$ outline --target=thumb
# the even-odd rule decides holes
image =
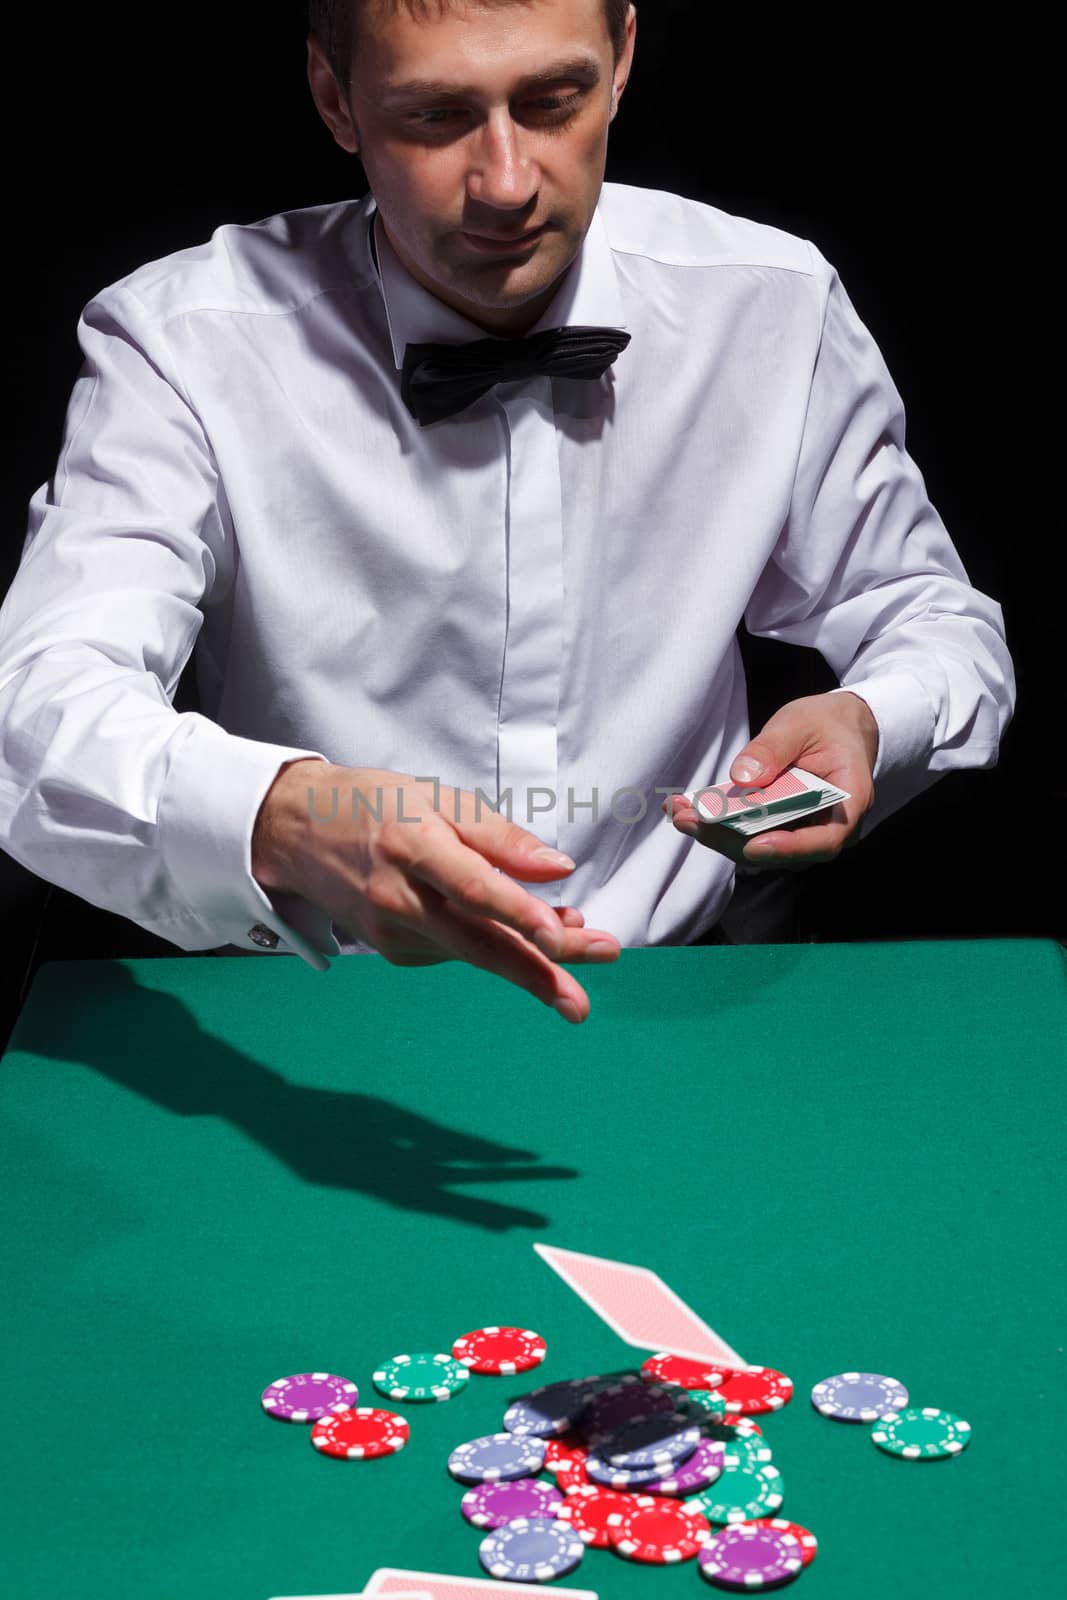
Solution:
[[[758,783],[765,785],[771,782],[792,765],[794,757],[791,746],[779,735],[771,738],[766,729],[749,742],[731,763],[730,776],[732,782],[743,785]]]

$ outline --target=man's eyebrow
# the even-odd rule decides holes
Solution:
[[[536,72],[525,75],[517,84],[517,92],[549,85],[568,79],[579,79],[591,85],[600,81],[600,64],[594,56],[578,55],[555,62]],[[385,84],[377,98],[383,102],[403,99],[424,98],[478,97],[479,91],[474,87],[440,80],[424,79],[412,79],[401,83]]]

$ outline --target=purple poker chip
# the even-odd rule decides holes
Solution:
[[[295,1375],[277,1380],[262,1391],[261,1402],[264,1411],[277,1418],[296,1423],[315,1422],[329,1414],[356,1407],[358,1403],[358,1390],[354,1383],[344,1377],[322,1372]]]
[[[580,1420],[580,1429],[587,1439],[611,1433],[625,1425],[640,1418],[675,1413],[678,1391],[636,1379],[609,1386],[594,1397]]]
[[[518,1518],[554,1518],[565,1497],[554,1485],[530,1477],[511,1481],[483,1483],[471,1489],[462,1497],[461,1510],[468,1521],[480,1528],[497,1529]]]
[[[544,1438],[562,1435],[573,1427],[596,1391],[597,1379],[567,1380],[540,1387],[515,1401],[505,1413],[503,1420],[505,1429],[513,1433],[531,1435]]]
[[[480,1437],[456,1447],[449,1456],[447,1464],[449,1473],[459,1481],[471,1485],[513,1480],[532,1476],[544,1468],[545,1442],[535,1437],[503,1432]]]
[[[724,1529],[712,1537],[698,1553],[699,1569],[702,1576],[718,1587],[741,1591],[780,1586],[794,1579],[802,1567],[801,1545],[793,1534],[753,1522],[743,1522]]]
[[[722,1473],[725,1455],[725,1445],[718,1441],[702,1438],[692,1455],[671,1469],[668,1476],[660,1478],[644,1486],[645,1492],[667,1496],[696,1494],[713,1484]]]
[[[662,1471],[684,1461],[693,1454],[702,1437],[700,1427],[688,1418],[673,1412],[636,1418],[604,1435],[595,1436],[591,1441],[592,1449],[615,1467],[638,1470],[657,1466]]]

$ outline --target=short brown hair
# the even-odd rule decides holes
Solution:
[[[349,86],[352,55],[356,40],[356,18],[367,0],[306,0],[307,27],[317,38],[339,84],[347,90]],[[620,57],[625,44],[626,22],[631,0],[601,0],[616,62]],[[438,14],[443,14],[452,0],[383,0],[395,11],[402,7],[412,14],[427,15],[435,6]],[[478,0],[484,4],[530,4],[532,0]]]

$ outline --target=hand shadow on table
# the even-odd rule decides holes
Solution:
[[[294,1082],[204,1030],[180,999],[140,985],[120,963],[79,961],[46,964],[37,977],[35,999],[19,1018],[8,1049],[77,1061],[161,1107],[182,1116],[217,1116],[237,1126],[306,1182],[364,1192],[405,1210],[442,1215],[493,1231],[523,1228],[545,1229],[551,1222],[544,1214],[452,1192],[452,1185],[578,1178],[575,1168],[537,1165],[537,1153],[453,1129],[385,1099],[356,1091],[311,1088]],[[402,1083],[402,1065],[387,1058],[378,1077],[385,1082]],[[57,997],[62,985],[63,1004],[50,1004],[48,972]]]

